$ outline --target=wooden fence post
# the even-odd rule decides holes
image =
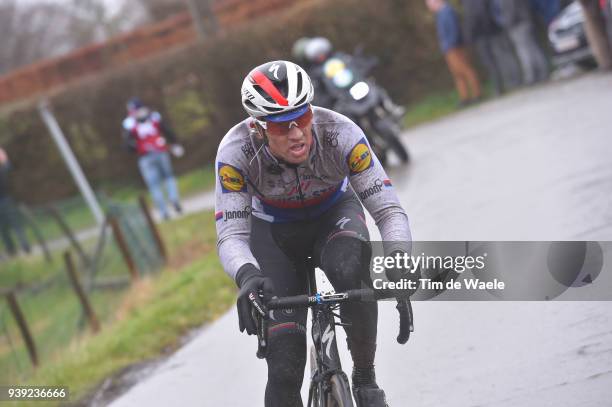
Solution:
[[[165,263],[167,263],[168,258],[167,254],[167,250],[158,228],[152,216],[144,196],[140,194],[139,199],[139,203],[142,211],[147,221],[148,225],[157,245],[159,251]]]
[[[88,298],[80,283],[79,278],[75,269],[70,252],[66,251],[64,254],[64,260],[69,278],[72,286],[80,302],[84,312],[89,322],[93,332],[96,333],[100,331],[100,323]]]
[[[84,264],[90,265],[91,262],[84,250],[76,238],[74,234],[57,209],[52,204],[47,207],[48,212],[55,218],[58,224],[71,243],[79,255]]]
[[[131,276],[133,282],[139,279],[139,274],[135,263],[133,260],[117,219],[114,215],[109,215],[109,222],[111,226],[116,240],[123,257],[125,261]]]
[[[36,346],[24,316],[18,303],[14,292],[10,292],[6,294],[6,298],[12,313],[18,325],[27,348],[30,358],[32,362],[33,366],[37,367],[39,365],[39,361]]]

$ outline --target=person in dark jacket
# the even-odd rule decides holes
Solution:
[[[501,19],[501,23],[513,43],[514,47],[522,68],[523,76],[523,82],[528,85],[547,79],[549,71],[548,67],[548,63],[542,50],[539,45],[535,30],[534,20],[530,0],[493,0],[498,3]]]
[[[460,99],[460,106],[464,106],[480,99],[481,95],[480,83],[464,46],[458,14],[446,0],[426,0],[427,7],[436,15],[436,22],[439,44],[455,83]]]
[[[24,252],[30,253],[31,249],[26,237],[21,216],[9,194],[7,178],[10,170],[10,163],[7,155],[4,149],[0,148],[0,234],[4,243],[6,250],[11,257],[17,255],[17,248],[13,240],[11,232],[14,232]]]
[[[463,21],[465,39],[467,44],[473,45],[488,73],[493,82],[495,94],[500,94],[521,84],[521,72],[510,42],[496,20],[499,20],[499,10],[495,10],[491,0],[462,0],[464,12]]]

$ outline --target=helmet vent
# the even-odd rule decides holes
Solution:
[[[297,79],[297,89],[296,94],[298,95],[300,94],[302,90],[303,80],[303,76],[301,72],[298,72]]]
[[[256,110],[258,109],[256,105],[252,102],[249,100],[245,100],[244,103],[247,106],[251,109]]]
[[[308,94],[304,95],[295,105],[297,106],[301,106],[305,101],[308,96]]]
[[[253,87],[255,90],[257,92],[267,101],[271,103],[276,103],[276,101],[265,91],[264,91],[262,87],[256,84],[254,84]]]

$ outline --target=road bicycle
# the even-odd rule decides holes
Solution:
[[[311,308],[312,327],[311,332],[313,344],[310,350],[310,359],[311,375],[307,407],[354,407],[348,377],[342,370],[336,339],[336,326],[350,326],[351,321],[343,320],[337,311],[342,302],[375,301],[395,296],[387,291],[369,289],[362,289],[350,290],[343,293],[318,293],[316,285],[315,268],[309,265],[308,270],[308,295],[304,295],[276,298],[272,299],[265,304],[269,310],[280,309]],[[397,338],[398,343],[406,344],[413,329],[413,318],[410,300],[406,298],[398,301],[397,307],[400,318],[399,334]],[[261,359],[266,358],[268,328],[267,320],[257,314],[258,326],[258,344],[257,357]]]

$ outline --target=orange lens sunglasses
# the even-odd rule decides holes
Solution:
[[[291,120],[281,122],[263,121],[257,121],[261,126],[269,132],[273,134],[287,134],[290,130],[293,125],[301,129],[307,127],[310,123],[312,119],[313,115],[312,109],[310,108],[300,116]]]

